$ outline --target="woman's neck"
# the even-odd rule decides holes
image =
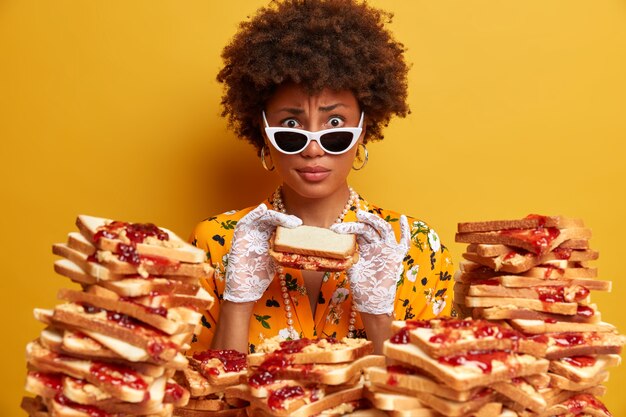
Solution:
[[[339,217],[342,213],[350,197],[350,189],[346,183],[345,186],[338,189],[332,194],[322,198],[311,198],[303,197],[287,186],[282,185],[282,200],[288,214],[294,215],[300,218],[305,225],[321,227],[330,227]]]

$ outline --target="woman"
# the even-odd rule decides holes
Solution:
[[[285,0],[258,11],[250,21],[242,23],[238,33],[223,52],[224,66],[217,78],[226,85],[222,103],[231,128],[257,148],[263,167],[278,174],[283,184],[260,205],[211,217],[198,224],[193,233],[193,244],[204,249],[217,272],[212,280],[203,284],[219,301],[204,315],[204,329],[193,348],[235,349],[252,352],[264,338],[366,337],[374,342],[376,352],[381,352],[382,342],[389,337],[391,320],[417,319],[451,314],[451,261],[446,248],[440,244],[437,234],[422,222],[370,204],[347,185],[350,169],[361,169],[368,162],[367,142],[383,138],[382,129],[394,114],[403,117],[409,112],[406,102],[407,70],[402,47],[383,26],[390,15],[353,0]],[[277,225],[293,228],[301,224],[330,228],[340,233],[355,233],[359,247],[359,261],[345,273],[321,273],[278,267],[268,255],[268,240]]]

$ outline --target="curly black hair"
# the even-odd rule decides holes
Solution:
[[[267,7],[259,9],[251,20],[242,22],[235,36],[222,52],[224,64],[216,79],[225,85],[222,100],[222,116],[227,117],[229,126],[241,137],[253,144],[259,153],[264,144],[259,117],[266,103],[280,84],[291,81],[301,85],[314,95],[326,88],[336,90],[352,90],[361,108],[367,116],[367,140],[383,139],[382,129],[394,114],[404,118],[409,111],[407,103],[407,79],[408,67],[404,59],[404,46],[395,40],[384,24],[391,22],[392,14],[372,7],[358,0],[284,0],[271,2]]]

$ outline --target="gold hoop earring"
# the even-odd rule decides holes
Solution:
[[[273,164],[270,169],[270,166],[269,168],[265,160],[265,146],[263,146],[261,152],[261,162],[264,169],[271,172],[272,171],[276,168],[275,167]]]
[[[352,168],[356,171],[363,169],[366,165],[369,157],[367,148],[366,148],[365,144],[361,143],[357,146],[361,147],[362,145],[364,156],[363,161],[361,165],[357,167],[356,168],[353,163]],[[359,150],[357,150],[357,157],[359,153]]]

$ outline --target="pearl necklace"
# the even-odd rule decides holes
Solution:
[[[293,326],[293,316],[289,291],[286,285],[286,276],[282,266],[277,266],[277,270],[279,277],[285,313],[285,316],[288,328],[289,338],[294,339],[298,339],[299,335],[295,330]],[[359,197],[357,193],[349,186],[350,196],[343,210],[335,221],[335,223],[342,223],[344,218],[353,205],[357,205]],[[272,202],[273,208],[282,213],[287,214],[286,209],[282,200],[282,188],[280,185],[274,193]],[[350,314],[348,330],[348,337],[353,338],[355,334],[356,311],[352,303]],[[334,275],[336,281],[340,275],[340,272],[335,272]],[[333,301],[330,299],[329,303]]]

